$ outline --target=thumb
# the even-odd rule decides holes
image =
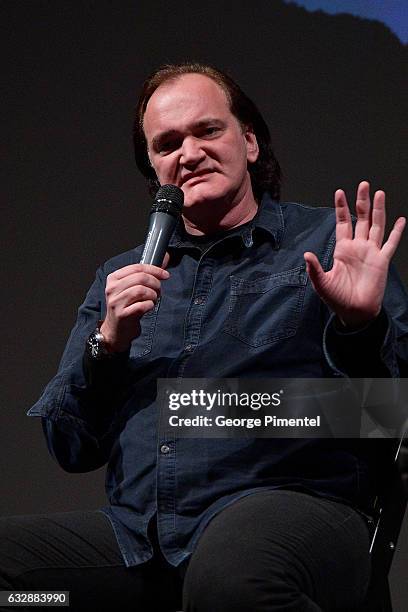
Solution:
[[[324,283],[325,273],[318,259],[314,253],[310,252],[305,252],[304,257],[306,264],[306,270],[308,274],[312,284],[315,290],[319,293],[320,288],[322,287]]]
[[[169,262],[170,257],[168,252],[166,252],[164,258],[163,257],[163,262],[161,266],[164,269],[166,269]]]

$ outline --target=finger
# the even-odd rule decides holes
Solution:
[[[156,303],[158,297],[157,292],[147,287],[141,286],[132,287],[117,295],[113,296],[109,302],[109,309],[113,312],[118,313],[130,305],[135,303],[147,301],[152,301]]]
[[[124,308],[134,303],[139,302],[152,301],[156,303],[159,297],[158,292],[148,287],[138,285],[140,286],[132,287],[122,293],[118,298],[121,302]]]
[[[305,252],[304,257],[306,264],[306,270],[308,274],[313,286],[318,293],[321,287],[323,286],[325,277],[325,272],[321,266],[319,261],[315,254],[311,252]]]
[[[385,193],[382,191],[377,191],[374,196],[371,225],[369,232],[369,239],[376,243],[379,248],[381,248],[382,243],[384,236],[386,220],[385,199]]]
[[[387,241],[384,244],[381,250],[388,258],[390,260],[393,256],[400,242],[406,223],[406,217],[399,217],[396,221]]]
[[[152,301],[146,300],[148,301],[134,303],[126,307],[123,311],[124,318],[125,317],[131,316],[136,314],[141,317],[141,316],[155,307],[155,303]]]
[[[171,275],[165,270],[160,267],[149,264],[142,264],[138,263],[126,266],[117,270],[112,273],[112,278],[120,279],[132,274],[139,272],[144,272],[152,275],[159,279],[166,279]]]
[[[160,280],[150,274],[142,272],[131,274],[117,281],[116,280],[112,286],[112,290],[116,293],[120,293],[130,288],[138,285],[142,285],[148,287],[157,291],[160,290],[161,284]]]
[[[366,239],[368,238],[370,226],[370,207],[371,209],[369,190],[369,184],[367,181],[363,181],[358,186],[356,203],[357,221],[355,231],[355,238]]]
[[[335,193],[335,201],[336,223],[336,240],[337,242],[343,239],[352,239],[353,235],[352,225],[350,212],[346,197],[344,190],[338,189]]]

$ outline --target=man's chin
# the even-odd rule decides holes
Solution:
[[[221,201],[225,198],[226,194],[218,190],[210,189],[205,185],[196,185],[192,187],[182,188],[184,192],[184,206],[189,208],[212,203],[214,202]]]

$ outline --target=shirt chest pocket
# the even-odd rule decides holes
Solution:
[[[293,269],[276,274],[263,275],[251,280],[231,275],[230,280],[230,287],[229,308],[224,331],[254,348],[293,336],[296,332],[300,322],[307,281],[307,274],[304,265]]]

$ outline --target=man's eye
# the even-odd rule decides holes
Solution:
[[[158,144],[157,151],[162,154],[170,153],[176,150],[181,146],[182,142],[182,140],[176,137],[177,138],[172,138],[161,141]]]
[[[217,133],[219,130],[220,129],[216,126],[210,126],[206,128],[205,133],[209,135],[211,135]]]
[[[175,148],[176,148],[176,143],[172,141],[168,141],[160,144],[159,148],[159,152],[166,152],[170,151]]]

